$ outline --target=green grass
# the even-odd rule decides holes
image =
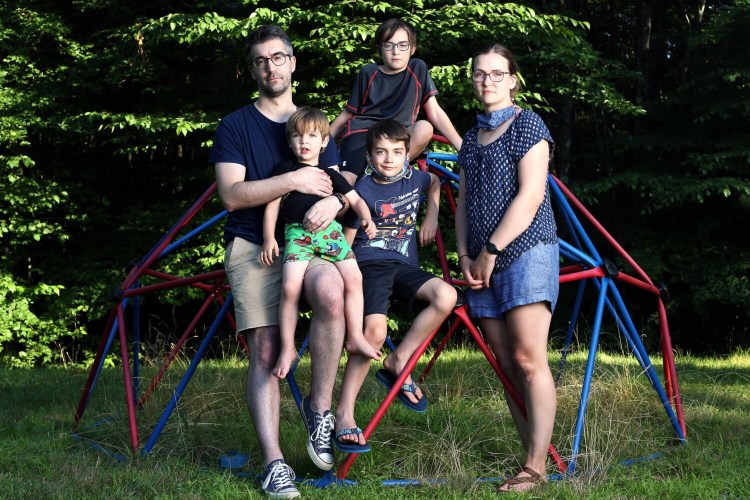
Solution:
[[[64,368],[21,370],[0,369],[0,498],[262,498],[257,481],[252,476],[260,471],[260,458],[244,401],[245,361],[238,355],[227,355],[223,361],[203,361],[150,456],[121,462],[71,437],[72,418],[88,373]],[[535,489],[533,497],[543,498],[748,498],[750,489],[750,352],[723,358],[676,357],[687,428],[688,445],[678,445],[664,409],[632,356],[599,354],[576,476]],[[475,483],[475,477],[501,477],[517,469],[523,456],[497,381],[480,352],[457,347],[444,353],[423,385],[431,404],[425,415],[413,414],[395,402],[371,438],[373,452],[359,456],[347,476],[359,483],[353,488],[302,489],[303,496],[327,498],[492,498],[494,483]],[[106,368],[95,388],[81,426],[82,433],[111,450],[129,457],[129,437],[121,369]],[[558,389],[559,407],[553,443],[564,458],[569,457],[586,353],[571,353]],[[281,443],[287,459],[299,476],[320,476],[306,455],[304,430],[287,387],[283,386]],[[138,416],[142,445],[147,439],[187,363],[181,358]],[[359,425],[364,427],[385,394],[371,375],[363,387],[357,412]],[[234,477],[218,468],[219,455],[236,449],[250,455],[249,477]],[[382,486],[382,479],[423,479],[426,484],[416,487]],[[303,393],[307,390],[309,367],[303,359],[297,377]],[[659,452],[661,457],[627,467],[619,465],[622,460],[648,456]],[[142,370],[146,386],[161,362],[145,362]],[[651,357],[661,378],[661,358]],[[554,371],[560,355],[551,354]],[[551,460],[548,472],[555,472]]]

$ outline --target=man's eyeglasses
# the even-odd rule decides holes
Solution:
[[[267,65],[269,61],[273,63],[273,65],[277,66],[281,66],[285,64],[287,59],[292,57],[288,54],[279,52],[279,53],[274,54],[270,57],[258,57],[252,60],[252,64],[254,68],[259,69]]]
[[[473,81],[477,83],[484,83],[487,77],[492,81],[497,83],[503,81],[505,74],[512,74],[508,72],[496,70],[486,73],[480,70],[475,70],[471,76]]]
[[[410,47],[410,42],[406,41],[396,43],[386,42],[382,43],[382,48],[386,51],[392,51],[396,46],[399,51],[407,51]]]

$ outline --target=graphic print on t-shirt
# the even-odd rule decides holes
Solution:
[[[397,252],[407,257],[409,256],[409,242],[415,226],[418,212],[420,194],[419,189],[414,189],[408,193],[385,200],[376,200],[375,207],[377,218],[376,222],[377,229],[375,238],[364,241],[363,246],[386,249]]]

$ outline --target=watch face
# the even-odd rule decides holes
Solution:
[[[492,242],[487,242],[486,247],[487,251],[491,254],[495,255],[499,255],[500,253],[495,244],[491,243]]]

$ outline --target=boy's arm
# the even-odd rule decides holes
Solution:
[[[424,105],[424,109],[428,120],[442,135],[446,137],[452,146],[458,151],[461,147],[462,139],[456,130],[448,116],[438,103],[435,96],[431,96]]]
[[[376,231],[369,208],[366,203],[358,194],[355,190],[350,190],[345,196],[349,202],[352,208],[360,219],[360,224],[363,229],[369,238],[374,238]]]
[[[260,256],[261,263],[265,265],[271,265],[275,257],[279,256],[279,248],[275,236],[275,229],[278,218],[281,205],[281,198],[277,198],[267,203],[264,213],[263,224],[263,237],[264,241],[262,250]]]
[[[431,181],[426,193],[426,210],[424,218],[420,227],[419,235],[420,245],[424,246],[434,242],[438,227],[438,219],[440,196],[440,182],[436,175],[429,173]]]
[[[331,124],[331,129],[330,131],[333,138],[335,139],[339,137],[343,131],[344,127],[349,120],[355,115],[346,109],[343,109],[340,113],[334,120]]]

